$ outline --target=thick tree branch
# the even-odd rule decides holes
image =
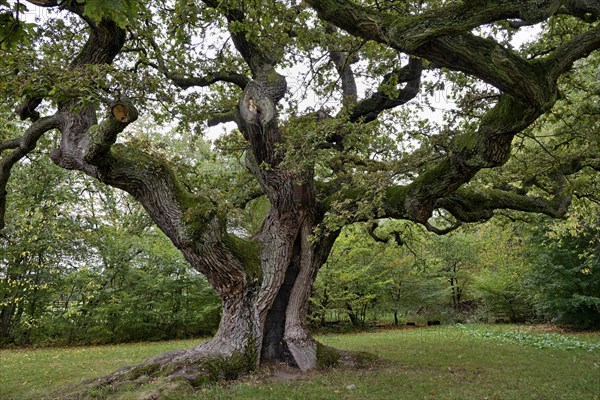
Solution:
[[[441,229],[436,227],[429,222],[426,222],[424,225],[427,230],[434,233],[438,235],[445,235],[450,233],[454,231],[462,226],[462,221],[458,221],[446,228]]]
[[[137,110],[128,99],[120,99],[111,103],[108,115],[98,124],[95,105],[83,105],[76,98],[59,104],[55,125],[61,133],[61,145],[50,155],[56,164],[67,169],[77,169],[111,186],[125,190],[141,203],[156,224],[182,252],[193,267],[204,274],[223,299],[240,297],[244,286],[250,280],[260,280],[260,275],[256,270],[258,256],[246,255],[240,250],[242,240],[229,235],[225,228],[226,219],[219,214],[217,205],[205,196],[192,194],[182,188],[166,162],[160,157],[148,154],[136,147],[115,143],[118,134],[137,118]],[[88,21],[90,31],[88,39],[70,68],[91,64],[111,64],[125,42],[124,31],[112,21],[105,18],[98,23]]]
[[[600,19],[600,2],[593,0],[564,0],[563,3],[563,9],[560,10],[568,14],[577,17],[586,22],[592,22],[596,21]]]
[[[539,115],[539,111],[532,107],[521,103],[509,96],[503,95],[495,106],[487,112],[481,120],[479,128],[475,131],[466,131],[455,138],[450,154],[424,172],[406,187],[407,194],[404,205],[411,219],[424,223],[430,218],[435,207],[435,201],[448,195],[470,180],[480,169],[494,167],[504,164],[510,155],[511,142],[514,135],[532,123]]]
[[[126,31],[118,26],[114,21],[104,18],[100,21],[96,22],[83,14],[83,5],[76,2],[67,2],[68,6],[68,10],[80,16],[88,25],[90,29],[88,39],[81,50],[69,67],[74,68],[85,65],[101,64],[111,64],[115,57],[118,55],[126,41]]]
[[[330,57],[336,67],[341,80],[342,85],[343,103],[347,106],[356,102],[358,98],[358,93],[353,71],[351,66],[352,62],[346,55],[338,51],[330,51]]]
[[[264,86],[259,83],[252,81],[245,90],[236,110],[236,121],[245,138],[250,142],[254,155],[255,162],[259,165],[265,163],[270,166],[277,166],[283,159],[283,153],[282,149],[277,149],[277,144],[281,142],[282,138],[277,124],[276,111],[275,105],[268,94],[265,93]]]
[[[377,91],[370,96],[357,102],[354,100],[356,97],[354,92],[355,86],[353,73],[349,65],[341,65],[346,71],[340,71],[343,80],[347,78],[346,88],[350,88],[345,97],[345,105],[354,104],[350,109],[348,120],[353,123],[367,123],[375,120],[381,112],[389,109],[394,108],[406,103],[415,97],[418,93],[420,85],[422,68],[422,60],[411,56],[407,65],[389,74],[385,75]],[[344,139],[345,135],[342,130],[338,130],[327,137],[325,142],[318,144],[316,148],[333,148],[341,152],[344,147]],[[330,118],[325,112],[319,111],[315,116],[318,121]],[[395,86],[405,83],[404,87],[395,91],[397,92],[390,96],[389,92],[395,90],[389,86],[393,83]],[[345,116],[345,110],[341,110],[340,114]],[[339,57],[346,57],[340,53]]]
[[[385,76],[377,91],[371,96],[358,102],[352,110],[349,119],[353,122],[369,122],[375,120],[380,113],[388,109],[394,108],[406,103],[415,97],[418,93],[420,85],[422,66],[422,60],[411,57],[408,64],[404,67]],[[385,86],[389,86],[392,82],[399,84],[406,83],[405,87],[399,90],[392,96],[386,95],[387,90]]]
[[[287,83],[285,77],[276,72],[274,68],[278,62],[274,55],[269,52],[266,47],[249,39],[250,33],[243,25],[248,23],[242,5],[230,4],[226,2],[221,2],[213,0],[203,0],[205,4],[222,12],[227,19],[229,26],[229,32],[235,47],[246,62],[252,72],[253,82],[259,87],[262,94],[269,97],[274,104],[275,104],[283,98],[287,89]]]
[[[42,7],[55,7],[60,5],[60,2],[57,0],[25,0],[29,3]]]
[[[20,118],[22,120],[30,119],[33,122],[37,121],[40,116],[39,112],[35,109],[42,103],[43,99],[39,97],[35,97],[26,100],[21,103],[15,110],[15,112]]]
[[[69,1],[61,2],[50,0],[38,0],[29,2],[38,6],[49,7],[59,6],[77,15],[85,21],[90,28],[90,35],[84,46],[68,68],[73,69],[88,64],[108,64],[116,57],[126,40],[126,33],[124,29],[120,28],[111,20],[104,18],[100,22],[96,22],[84,15],[83,5],[74,1]],[[30,119],[35,122],[40,117],[39,113],[36,109],[43,102],[44,95],[26,99],[15,110],[16,114],[23,120]]]
[[[469,33],[436,39],[427,43],[415,50],[414,54],[434,62],[436,66],[461,71],[474,76],[494,86],[524,103],[529,104],[545,112],[552,106],[556,98],[556,88],[555,81],[549,80],[545,69],[518,56],[515,52],[502,46],[492,39],[482,38]]]
[[[413,220],[426,224],[436,206],[438,199],[445,198],[473,177],[478,170],[503,164],[509,157],[512,138],[553,105],[557,98],[557,77],[570,67],[573,61],[600,47],[600,35],[597,27],[563,45],[543,63],[529,62],[493,40],[475,36],[469,32],[477,26],[504,19],[517,19],[529,22],[542,21],[557,11],[561,2],[552,0],[544,1],[491,1],[477,2],[476,7],[468,1],[458,4],[453,3],[418,15],[386,14],[347,0],[308,0],[322,18],[356,35],[383,43],[395,49],[426,58],[439,66],[462,71],[475,76],[497,87],[504,93],[496,105],[484,115],[477,130],[458,135],[449,155],[421,175],[405,188],[404,204],[400,208]]]
[[[552,105],[556,89],[555,85],[556,75],[548,75],[544,66],[523,59],[515,53],[492,40],[477,37],[469,33],[473,28],[496,21],[514,19],[530,22],[541,22],[557,12],[562,2],[556,0],[534,1],[486,1],[473,4],[468,0],[459,4],[452,3],[418,15],[407,15],[383,13],[371,8],[359,5],[349,0],[308,0],[322,18],[356,35],[383,43],[397,50],[425,58],[439,65],[471,74],[493,85],[523,102],[532,104],[544,111]],[[554,69],[559,74],[569,67],[570,63],[600,46],[595,39],[599,36],[596,27],[579,39],[586,39],[588,44],[580,51],[559,51],[555,57],[555,61],[562,60]],[[574,2],[582,9],[589,2],[582,0]],[[598,7],[593,4],[592,13]]]
[[[370,7],[360,5],[350,0],[306,0],[318,13],[319,17],[326,21],[330,22],[354,35],[388,44],[401,51],[411,54],[418,48],[426,43],[438,38],[468,32],[479,26],[506,19],[519,19],[531,22],[541,22],[555,12],[562,1],[556,0],[529,1],[517,0],[506,0],[464,1],[460,3],[449,2],[444,6],[415,15],[401,15],[382,12]]]
[[[571,195],[559,193],[551,200],[538,197],[533,197],[495,189],[487,189],[479,191],[473,189],[461,188],[453,193],[436,201],[436,206],[447,210],[458,219],[465,222],[474,222],[489,219],[493,214],[493,210],[506,209],[544,214],[556,218],[561,218],[566,214],[567,208],[571,201]]]
[[[354,54],[349,54],[345,52],[330,48],[330,53],[329,51],[330,58],[339,74],[342,86],[343,104],[347,107],[357,102],[358,98],[358,92],[354,74],[352,68],[352,64],[358,61],[358,57]],[[332,34],[337,30],[332,26],[329,26],[326,30],[327,33]]]
[[[222,12],[226,17],[228,21],[230,34],[235,47],[242,56],[252,71],[254,80],[260,79],[262,75],[271,71],[278,62],[272,54],[263,46],[250,40],[248,30],[244,28],[244,24],[247,23],[243,5],[238,5],[233,3],[210,0],[203,0],[205,4]]]
[[[508,209],[518,211],[540,213],[556,218],[563,218],[571,201],[571,195],[561,190],[550,199],[529,196],[510,191],[488,188],[484,189],[460,188],[436,200],[432,206],[436,209],[445,209],[456,218],[457,222],[447,229],[438,229],[431,225],[429,221],[415,218],[405,206],[409,199],[409,188],[405,186],[389,187],[384,202],[384,212],[383,217],[411,220],[422,224],[429,230],[438,234],[445,234],[457,228],[462,223],[468,223],[485,221],[491,218],[496,210]]]
[[[0,153],[5,150],[9,149],[13,149],[19,146],[21,141],[21,138],[13,138],[15,139],[11,139],[0,142]]]
[[[223,13],[228,22],[230,34],[234,45],[252,72],[252,81],[245,86],[243,94],[235,111],[235,120],[240,130],[251,145],[253,156],[249,162],[250,164],[276,166],[283,160],[283,153],[278,145],[282,140],[278,125],[276,105],[285,95],[287,88],[286,78],[275,71],[276,60],[264,46],[249,39],[251,35],[245,26],[248,22],[242,4],[238,4],[213,0],[204,0],[205,4]],[[260,175],[271,174],[267,170],[263,169]],[[258,179],[264,185],[270,180],[266,179]],[[274,194],[275,192],[264,187],[265,192]]]
[[[210,127],[229,122],[235,122],[235,114],[234,110],[229,112],[219,113],[214,113],[207,121],[208,126]]]
[[[241,209],[245,208],[250,202],[261,197],[265,195],[264,191],[260,190],[255,190],[253,191],[245,194],[234,202],[235,206]]]
[[[112,145],[116,142],[117,136],[120,133],[131,123],[137,120],[138,116],[138,111],[130,100],[126,99],[120,99],[112,104],[106,118],[99,124],[92,127],[89,134],[90,140],[82,159],[87,163],[98,166],[102,163],[102,159],[107,155]]]
[[[369,235],[374,241],[387,244],[390,240],[390,237],[385,239],[377,235],[375,232],[379,225],[375,220],[368,227],[367,231]],[[388,236],[393,237],[397,245],[402,246],[404,242],[399,231],[393,231],[388,233]]]
[[[551,80],[556,81],[560,75],[570,69],[575,61],[588,56],[591,52],[600,48],[600,26],[596,26],[585,33],[577,36],[570,40],[562,44],[547,57],[541,61]]]
[[[175,85],[183,89],[186,89],[192,87],[205,87],[218,82],[225,82],[232,83],[243,89],[247,85],[250,80],[244,75],[223,71],[216,72],[202,77],[184,77],[180,75],[166,71],[163,71],[166,77],[170,79]]]
[[[377,242],[383,243],[387,243],[389,241],[387,240],[382,238],[375,234],[375,230],[379,227],[377,222],[372,222],[369,226],[367,230],[367,232],[372,239]]]
[[[444,199],[449,204],[449,197],[481,169],[502,165],[509,157],[512,138],[554,104],[558,96],[556,80],[560,74],[570,67],[573,61],[586,55],[600,45],[597,27],[573,41],[562,46],[544,64],[528,61],[493,40],[477,37],[469,32],[474,28],[497,20],[516,19],[528,22],[542,21],[557,11],[561,1],[491,1],[477,2],[476,8],[468,1],[459,4],[452,3],[418,15],[386,14],[347,0],[308,0],[322,18],[356,35],[385,44],[397,50],[428,59],[438,66],[461,71],[475,76],[497,87],[504,93],[493,108],[484,114],[478,129],[462,133],[455,139],[448,155],[405,187],[391,191],[389,195],[394,200],[386,204],[389,213],[421,223],[430,230],[440,231],[430,225],[428,220]],[[567,209],[559,204],[541,203],[520,197],[514,199],[499,191],[495,196],[499,206],[529,208],[557,217]],[[459,207],[456,203],[447,205],[459,220],[471,221],[490,217],[493,204],[486,203],[486,207]],[[365,100],[362,106],[371,104]],[[363,111],[356,114],[369,115]]]

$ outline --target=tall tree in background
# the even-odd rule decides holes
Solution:
[[[0,255],[0,345],[88,344],[161,339],[206,335],[215,332],[219,321],[219,302],[204,278],[190,268],[179,252],[163,234],[155,228],[142,208],[128,195],[78,173],[72,173],[54,165],[45,153],[56,144],[43,139],[25,161],[14,168],[9,188],[12,195],[6,214],[9,222],[4,230]],[[197,158],[203,153],[196,149]]]
[[[61,142],[50,156],[58,166],[79,171],[131,194],[195,269],[204,274],[221,299],[224,311],[216,337],[196,348],[164,354],[113,378],[159,373],[200,382],[217,360],[228,368],[227,377],[254,368],[266,360],[283,360],[304,370],[316,367],[319,348],[304,325],[310,288],[343,226],[359,221],[383,218],[406,219],[442,235],[465,222],[488,220],[496,209],[512,209],[561,217],[571,199],[567,177],[589,167],[598,170],[598,160],[563,160],[545,176],[544,186],[518,180],[489,184],[475,176],[482,169],[499,167],[510,158],[513,139],[553,107],[559,98],[558,81],[575,63],[600,47],[600,4],[588,0],[414,1],[309,0],[304,2],[265,0],[217,0],[159,2],[30,0],[34,4],[56,11],[35,30],[22,22],[6,2],[0,2],[6,22],[1,26],[3,94],[15,107],[17,117],[28,123],[20,136],[2,138],[0,168],[0,229],[4,226],[6,187],[12,167],[34,149],[40,137],[58,132]],[[164,155],[148,144],[135,141],[117,142],[120,134],[142,114],[152,114],[157,123],[172,123],[177,116],[185,128],[202,130],[202,120],[211,125],[232,120],[238,128],[218,144],[230,156],[244,157],[246,173],[228,175],[216,186],[208,180],[189,178],[200,171],[170,166],[177,155]],[[401,107],[421,93],[433,93],[439,86],[431,76],[438,72],[452,78],[458,112],[441,124],[419,120]],[[530,52],[512,48],[509,38],[522,27],[536,24],[544,31],[562,30],[561,40],[539,40]],[[270,205],[258,232],[246,232],[237,226],[237,211],[263,195]],[[298,93],[316,99],[309,106],[293,95]]]

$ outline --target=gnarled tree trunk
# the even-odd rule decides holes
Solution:
[[[162,354],[137,366],[125,368],[104,380],[110,382],[133,379],[140,375],[183,377],[196,385],[208,380],[233,377],[254,369],[266,360],[282,361],[306,371],[317,366],[317,346],[304,325],[311,287],[319,267],[325,262],[336,237],[335,233],[315,243],[309,239],[322,217],[318,214],[312,170],[293,173],[278,167],[284,157],[278,146],[282,141],[278,126],[275,105],[285,93],[285,79],[274,71],[269,62],[252,49],[251,63],[257,71],[255,79],[247,84],[237,109],[236,123],[252,147],[247,156],[247,166],[257,179],[270,202],[271,207],[261,230],[254,238],[246,239],[237,237],[227,231],[226,219],[217,205],[201,194],[193,194],[182,188],[166,164],[134,147],[115,143],[118,134],[137,117],[137,110],[128,99],[116,99],[103,121],[98,122],[94,108],[81,108],[78,104],[66,103],[61,105],[54,121],[61,133],[61,145],[52,155],[54,161],[64,168],[80,170],[101,181],[126,191],[140,202],[157,225],[183,254],[192,267],[204,274],[222,301],[223,311],[220,327],[215,337],[193,349]],[[121,29],[103,20],[98,26],[90,23],[99,35],[121,37]],[[237,46],[242,49],[252,48],[244,36],[233,36]],[[305,182],[302,199],[295,198],[294,188],[297,181]],[[100,53],[105,58],[94,62],[110,62],[113,53]],[[77,58],[82,63],[88,62],[91,56]]]
[[[218,333],[210,340],[190,350],[181,350],[160,355],[137,366],[125,368],[102,381],[107,382],[129,380],[141,375],[184,377],[195,385],[208,380],[233,377],[256,368],[264,360],[284,361],[305,370],[316,367],[316,344],[304,326],[310,288],[318,270],[327,257],[335,239],[335,234],[320,242],[308,240],[319,221],[317,216],[313,176],[309,170],[299,175],[277,168],[284,156],[276,149],[280,140],[275,105],[285,93],[285,79],[274,71],[271,64],[241,35],[234,35],[234,41],[257,72],[254,80],[247,84],[237,111],[237,122],[253,149],[248,154],[248,167],[258,180],[271,203],[271,209],[260,232],[254,238],[244,239],[227,232],[226,219],[217,205],[201,194],[193,194],[180,186],[168,165],[133,146],[115,144],[118,134],[137,118],[138,113],[132,102],[123,98],[114,100],[103,120],[98,121],[94,105],[82,106],[76,99],[60,104],[57,113],[47,121],[39,122],[61,131],[61,144],[52,154],[53,161],[64,168],[79,170],[109,185],[125,190],[141,203],[156,224],[182,253],[193,268],[204,274],[222,301],[223,313]],[[111,21],[104,19],[98,22],[87,20],[92,33],[82,51],[71,67],[75,68],[88,64],[110,64],[124,43],[125,32]],[[294,183],[300,178],[307,183],[307,194],[299,204],[294,200]],[[75,4],[72,10],[82,16],[82,10]],[[262,168],[266,163],[272,168]]]
[[[314,226],[314,218],[303,217],[301,227],[284,229],[279,225],[284,221],[296,220],[288,215],[283,216],[272,210],[262,231],[255,240],[261,243],[261,278],[236,281],[235,277],[222,277],[213,284],[223,303],[223,314],[218,332],[212,339],[190,350],[183,350],[162,354],[139,365],[125,368],[101,381],[110,382],[135,379],[142,375],[186,378],[194,386],[213,380],[233,378],[250,371],[266,362],[283,363],[306,371],[317,367],[317,344],[305,326],[310,291],[317,272],[328,256],[337,235],[333,234],[317,242],[310,241]]]

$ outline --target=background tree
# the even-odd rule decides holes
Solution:
[[[472,282],[472,278],[479,267],[479,261],[477,256],[479,242],[477,238],[457,231],[447,236],[438,238],[432,240],[431,253],[429,260],[430,268],[435,269],[433,273],[441,278],[445,283],[445,295],[450,301],[455,312],[459,313],[467,310],[473,306]]]
[[[34,149],[41,136],[58,130],[61,140],[50,156],[59,167],[80,171],[104,183],[130,193],[196,271],[203,273],[222,301],[223,315],[216,337],[194,349],[164,354],[110,378],[116,380],[156,373],[185,377],[194,384],[204,381],[219,364],[224,370],[219,376],[231,377],[271,359],[283,360],[304,370],[316,367],[318,348],[305,326],[310,289],[319,267],[325,262],[342,227],[355,222],[381,218],[406,219],[439,234],[449,232],[462,223],[490,219],[495,209],[511,209],[563,217],[571,197],[565,177],[587,168],[588,162],[566,162],[544,176],[546,185],[489,186],[477,176],[481,170],[501,166],[510,158],[513,138],[553,108],[559,97],[558,79],[600,46],[599,5],[585,0],[425,2],[356,2],[347,0],[307,1],[316,11],[296,2],[247,0],[158,3],[36,0],[31,3],[58,10],[26,41],[5,40],[12,46],[2,54],[3,93],[16,108],[17,116],[29,123],[21,135],[0,143],[0,228],[4,227],[5,191],[12,167]],[[158,123],[180,117],[182,129],[199,129],[201,122],[234,121],[238,129],[219,143],[229,159],[244,159],[247,171],[229,175],[218,187],[188,179],[188,168],[170,168],[171,160],[135,141],[117,141],[119,135],[142,114],[152,114]],[[451,118],[443,125],[410,122],[409,113],[399,108],[419,94],[424,69],[440,71],[460,87],[458,109],[464,118]],[[547,32],[557,23],[565,33],[561,41],[538,39],[536,53],[515,50],[507,39],[516,30],[534,23]],[[231,213],[262,194],[270,207],[258,232],[241,231]],[[309,95],[324,99],[307,106],[292,96],[284,99],[291,87],[285,75],[296,77]],[[448,224],[438,225],[432,217],[441,208],[451,216]],[[2,12],[17,21],[16,13],[1,2]],[[293,66],[308,66],[308,75],[295,74]],[[429,82],[423,89],[434,90],[437,84]],[[373,89],[363,93],[357,82]],[[206,94],[191,87],[208,88]]]
[[[528,250],[529,261],[532,265],[528,282],[535,291],[534,303],[538,312],[544,319],[581,328],[597,328],[600,321],[600,280],[597,272],[600,266],[600,257],[598,241],[598,206],[587,203],[577,205],[566,224],[541,224],[530,233],[533,246]]]
[[[220,309],[218,300],[203,277],[191,269],[165,236],[152,225],[140,206],[126,195],[107,186],[95,183],[79,174],[72,174],[52,164],[45,154],[52,143],[40,143],[38,149],[28,155],[28,160],[13,171],[15,179],[11,180],[11,191],[16,195],[6,211],[10,221],[5,228],[0,262],[1,326],[0,341],[4,344],[58,344],[109,343],[138,340],[152,340],[213,334],[218,325]]]
[[[71,235],[77,222],[63,213],[64,207],[63,202],[76,202],[75,194],[69,187],[69,177],[61,170],[48,164],[48,160],[36,155],[30,155],[29,161],[13,172],[16,178],[12,187],[16,196],[7,213],[12,222],[3,232],[2,249],[0,258],[0,342],[14,341],[25,344],[29,343],[40,321],[58,283],[60,274],[57,269],[67,254],[72,254],[77,248],[76,237]],[[28,182],[20,186],[19,182]]]
[[[394,221],[380,221],[380,224],[355,224],[343,230],[335,244],[330,257],[320,270],[313,287],[311,317],[322,326],[326,326],[328,322],[340,323],[346,316],[353,326],[363,326],[369,320],[375,323],[385,323],[391,315],[395,326],[423,318],[425,323],[429,317],[440,319],[441,310],[449,300],[448,282],[440,276],[437,266],[440,262],[426,250],[432,240],[431,235],[419,229],[413,229],[405,223]]]
[[[341,316],[348,316],[353,326],[364,326],[367,319],[367,313],[384,300],[388,278],[386,268],[390,261],[385,247],[379,243],[374,243],[373,241],[360,226],[353,226],[340,235],[330,257],[327,262],[321,269],[314,287],[313,300],[318,307],[322,323],[326,322],[328,314],[334,314],[338,323]]]
[[[529,246],[535,247],[526,236],[526,222],[513,222],[509,220],[499,218],[493,223],[473,233],[480,238],[479,259],[480,270],[478,274],[472,277],[474,285],[475,297],[479,300],[481,308],[478,313],[486,320],[492,322],[521,322],[537,320],[533,305],[533,298],[539,289],[528,284],[528,276],[531,266],[525,255]]]

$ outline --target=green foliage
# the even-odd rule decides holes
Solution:
[[[103,18],[107,18],[113,21],[122,28],[125,28],[132,23],[137,16],[140,8],[140,3],[136,0],[77,0],[78,3],[84,4],[84,15],[98,22]]]
[[[569,219],[563,223],[556,223],[546,227],[542,225],[533,229],[531,239],[536,246],[531,248],[528,254],[532,267],[530,278],[532,287],[537,287],[535,302],[539,313],[549,320],[584,328],[600,328],[600,241],[600,220],[598,220],[598,206],[594,204],[584,203],[577,206]]]
[[[489,269],[484,271],[479,275],[475,277],[475,288],[477,292],[476,296],[481,299],[483,315],[487,316],[487,320],[522,322],[535,319],[535,314],[532,306],[534,293],[527,284],[526,279],[526,275],[527,271],[521,266],[511,266],[506,268],[498,267],[494,269]]]
[[[32,157],[29,163],[14,171],[14,178],[11,185],[14,194],[7,210],[7,225],[3,235],[0,239],[0,326],[0,345],[11,339],[21,343],[28,343],[40,325],[44,310],[51,302],[58,285],[58,265],[62,262],[63,252],[75,252],[78,246],[72,233],[76,222],[64,215],[63,203],[75,199],[75,193],[71,189],[63,171],[39,157]],[[24,185],[18,184],[25,182],[24,176],[38,177]]]
[[[382,224],[377,230],[378,234],[384,235],[399,229],[403,229],[407,240],[411,240],[410,244],[402,247],[391,238],[387,243],[376,242],[367,234],[366,225],[355,225],[344,230],[338,240],[327,263],[321,269],[314,286],[311,302],[311,317],[315,325],[344,321],[346,316],[354,326],[363,326],[369,321],[385,319],[392,313],[396,325],[401,323],[419,321],[425,323],[429,317],[439,320],[441,313],[440,309],[445,307],[445,285],[437,273],[423,267],[423,262],[410,246],[420,245],[417,237],[422,234],[418,228],[414,237],[408,224]]]
[[[79,176],[67,173],[36,154],[14,171],[11,189],[13,196],[10,200],[0,256],[0,344],[35,344],[113,343],[127,341],[154,340],[212,334],[217,329],[220,316],[220,302],[204,278],[190,269],[187,263],[166,237],[152,225],[141,207],[123,194]]]
[[[313,325],[321,326],[349,319],[354,325],[363,325],[369,321],[390,321],[391,314],[395,324],[410,322],[422,324],[432,320],[509,322],[546,321],[571,325],[581,328],[594,328],[599,326],[598,236],[597,205],[577,202],[568,220],[551,222],[538,218],[526,223],[499,219],[486,225],[458,231],[446,236],[431,235],[398,223],[382,223],[375,232],[384,238],[396,231],[404,244],[401,248],[391,239],[385,244],[373,241],[363,227],[357,226],[344,231],[338,240],[330,258],[319,274],[313,290],[310,311]]]
[[[574,350],[579,349],[591,352],[596,352],[600,351],[600,343],[596,343],[555,333],[539,333],[535,334],[511,330],[503,330],[491,329],[485,326],[465,326],[466,332],[474,337],[490,340],[495,343],[507,343],[540,349],[555,348],[565,350]]]
[[[31,38],[34,33],[35,24],[23,21],[23,14],[28,11],[25,4],[16,1],[12,6],[7,0],[2,0],[0,3],[0,51],[6,51],[11,50],[21,44],[27,43]]]
[[[355,229],[349,229],[339,237],[332,255],[320,272],[313,291],[313,317],[322,323],[331,318],[331,313],[336,320],[345,315],[349,317],[353,325],[365,325],[368,313],[380,299],[382,282],[386,279],[381,272],[378,257],[372,250],[371,243]]]
[[[509,223],[505,221],[497,221],[484,227],[480,227],[474,234],[480,242],[480,260],[481,270],[472,278],[476,297],[480,299],[482,309],[481,314],[491,321],[522,322],[534,320],[536,316],[533,304],[533,298],[536,290],[527,283],[530,267],[524,255],[526,242],[520,225]]]
[[[468,311],[474,306],[472,289],[473,279],[480,267],[479,250],[480,242],[477,237],[462,231],[455,231],[448,235],[440,237],[430,236],[431,243],[427,252],[427,259],[426,266],[431,269],[432,273],[444,280],[445,287],[443,291],[445,296],[452,305],[453,309],[458,313]]]

